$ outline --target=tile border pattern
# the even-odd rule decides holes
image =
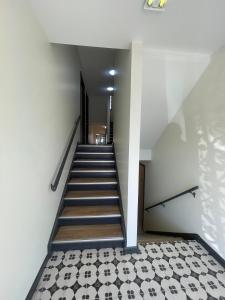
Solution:
[[[139,244],[139,253],[128,254],[121,248],[87,249],[82,251],[78,250],[62,251],[52,253],[42,274],[33,296],[31,300],[46,300],[50,299],[57,300],[99,300],[134,299],[138,300],[145,299],[166,299],[170,300],[194,299],[225,300],[225,270],[198,241],[194,240],[153,243],[143,243]]]

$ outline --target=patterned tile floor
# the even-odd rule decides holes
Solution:
[[[79,251],[55,252],[50,259],[44,271],[32,300],[47,300],[51,299],[56,300],[114,300],[118,299],[155,300],[178,300],[189,299],[198,300],[213,299],[225,300],[225,271],[223,267],[217,263],[199,243],[193,240],[191,241],[175,241],[156,243],[152,243],[139,245],[140,254],[124,254],[122,249],[118,248],[114,249],[110,248],[97,250],[96,249]]]

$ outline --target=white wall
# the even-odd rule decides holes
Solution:
[[[147,149],[140,149],[140,160],[143,161],[150,161],[151,159],[151,150]]]
[[[127,234],[127,246],[129,247],[136,246],[137,240],[137,216],[138,194],[139,159],[140,137],[141,98],[142,67],[141,54],[141,44],[137,42],[133,42],[130,50],[118,51],[115,64],[118,74],[115,83],[116,90],[113,102],[114,120],[114,138],[119,175],[122,197],[122,201],[125,218],[125,222]]]
[[[0,189],[1,209],[0,228],[1,244],[0,251],[1,279],[1,299],[14,300],[24,299],[47,253],[47,245],[62,192],[69,165],[68,161],[59,186],[57,192],[52,192],[49,186],[58,165],[76,119],[79,114],[79,62],[74,48],[70,48],[50,45],[35,19],[25,0],[16,1],[10,0],[2,0],[0,12],[0,103],[0,136],[1,140],[0,151]]]
[[[221,255],[225,258],[225,190],[224,186],[225,180],[225,105],[224,97],[225,93],[225,49],[223,49],[213,57],[212,61],[208,68],[183,104],[181,108],[174,118],[172,122],[166,129],[155,146],[152,150],[152,161],[150,165],[150,172],[148,180],[150,191],[146,206],[152,204],[156,203],[196,185],[200,185],[200,190],[195,200],[191,195],[187,195],[172,202],[164,208],[161,207],[153,209],[150,213],[145,216],[146,229],[155,230],[182,232],[192,232],[197,233]]]
[[[154,145],[168,124],[172,119],[182,104],[183,101],[191,91],[194,86],[208,65],[210,59],[209,55],[184,52],[145,48],[143,51],[143,87],[142,104],[141,127],[141,149],[151,149]]]

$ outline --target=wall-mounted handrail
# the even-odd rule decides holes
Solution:
[[[191,188],[187,190],[186,190],[183,192],[178,194],[163,201],[149,207],[145,208],[145,211],[149,211],[149,210],[158,206],[163,206],[170,201],[174,199],[189,193],[193,195],[194,198],[196,195],[195,191],[199,189],[199,186],[195,186]]]
[[[76,121],[75,124],[73,131],[64,155],[60,165],[53,180],[51,184],[51,189],[52,191],[56,191],[58,186],[58,184],[60,180],[65,163],[67,159],[68,153],[69,155],[70,148],[73,142],[74,137],[76,133],[80,120],[80,116],[79,116]]]

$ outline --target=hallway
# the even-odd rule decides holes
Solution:
[[[0,139],[0,193],[1,209],[0,230],[1,300],[162,300],[225,300],[225,53],[225,0],[217,0],[216,4],[209,0],[154,0],[110,1],[0,0]]]

